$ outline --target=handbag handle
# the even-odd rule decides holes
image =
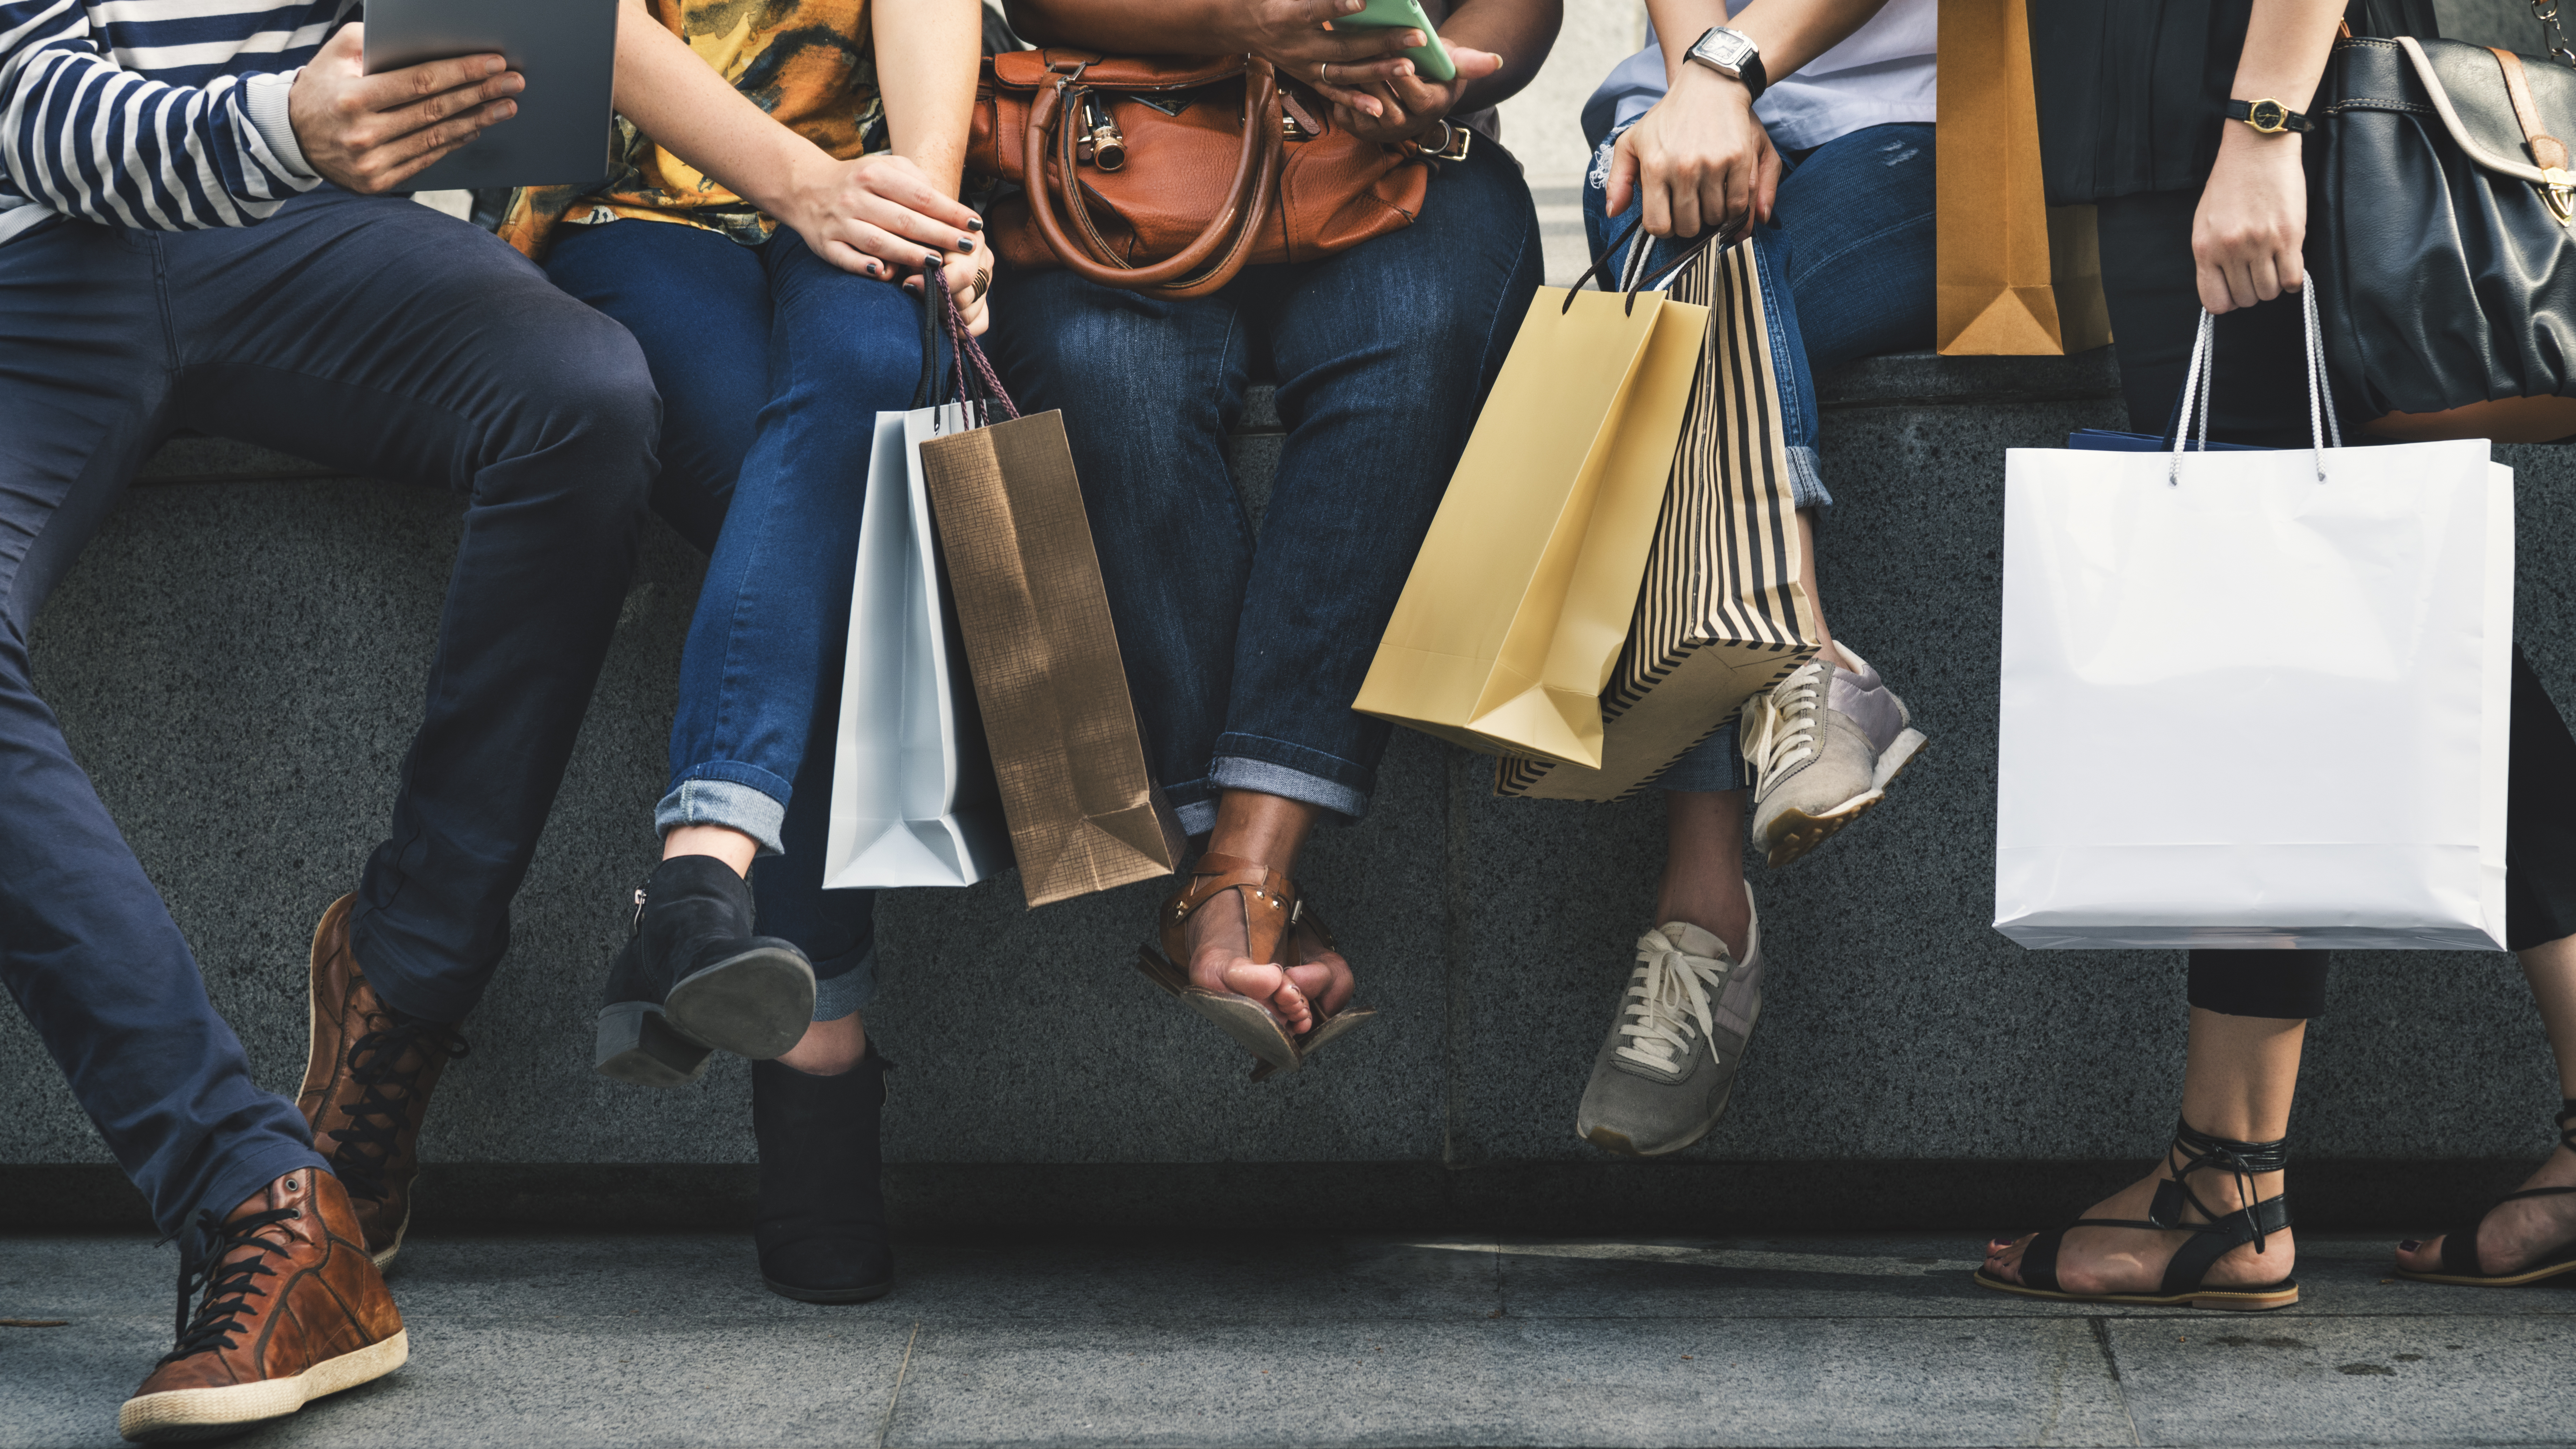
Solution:
[[[1080,195],[1076,133],[1067,121],[1087,92],[1075,88],[1086,65],[1059,62],[1031,106],[1023,140],[1023,169],[1032,216],[1049,247],[1070,271],[1096,284],[1145,291],[1173,299],[1204,295],[1228,284],[1244,267],[1265,218],[1285,147],[1275,71],[1267,60],[1252,56],[1245,65],[1244,145],[1225,201],[1203,232],[1184,249],[1161,262],[1138,268],[1123,262],[1099,234]],[[1071,238],[1055,213],[1054,188],[1047,181],[1046,163],[1051,130],[1065,202],[1085,234],[1083,245]],[[1226,254],[1202,275],[1192,274],[1223,248]]]
[[[2206,451],[2215,316],[2204,308],[2201,313],[2180,404],[2169,470],[2169,484],[2178,485],[2180,463],[2185,450]],[[2313,277],[2301,286],[2314,472],[2318,482],[2326,482],[2323,455],[2329,445],[2339,450],[2343,445],[2325,368]]]

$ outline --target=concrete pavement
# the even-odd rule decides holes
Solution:
[[[896,1295],[837,1310],[790,1303],[759,1290],[742,1237],[435,1238],[407,1248],[392,1278],[413,1335],[410,1366],[245,1443],[268,1446],[1307,1445],[2534,1445],[2576,1442],[2576,1285],[2479,1292],[2386,1280],[2381,1238],[2316,1237],[2301,1241],[2302,1304],[2271,1315],[2086,1310],[2033,1303],[1971,1288],[1973,1240],[1911,1237],[1761,1238],[1683,1241],[1362,1237],[909,1246]],[[168,1343],[173,1251],[136,1237],[0,1239],[0,1318],[65,1318],[63,1328],[0,1328],[0,1449],[114,1444],[114,1408]]]

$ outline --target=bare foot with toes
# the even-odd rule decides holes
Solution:
[[[2476,1229],[2478,1272],[2484,1276],[2509,1276],[2552,1255],[2576,1240],[2576,1192],[2500,1202],[2486,1214]],[[2576,1187],[2576,1152],[2562,1145],[2522,1184],[2523,1188]],[[2443,1238],[2400,1243],[2396,1262],[2408,1272],[2439,1274],[2451,1272],[2443,1264]]]

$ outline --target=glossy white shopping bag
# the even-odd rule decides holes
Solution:
[[[2007,463],[1995,928],[2026,947],[2502,949],[2513,571],[2512,475],[2477,441],[2343,448],[2170,454],[2011,449]]]
[[[952,609],[946,596],[918,451],[921,442],[965,427],[963,409],[953,405],[878,414],[858,547],[823,883],[827,889],[968,885],[1010,865],[1009,839]]]

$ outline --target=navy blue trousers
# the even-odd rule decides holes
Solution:
[[[469,499],[419,732],[405,762],[389,835],[364,872],[353,930],[356,955],[379,994],[398,1010],[452,1022],[470,1010],[507,945],[509,909],[555,794],[624,596],[652,477],[660,407],[638,348],[623,329],[553,288],[536,268],[490,235],[413,203],[321,189],[252,228],[161,234],[62,220],[0,245],[0,975],[165,1230],[176,1230],[196,1206],[227,1209],[278,1174],[320,1165],[292,1102],[255,1084],[236,1036],[211,1007],[189,948],[30,684],[26,635],[33,617],[150,452],[174,430],[195,429],[289,451],[356,474],[444,485]]]

